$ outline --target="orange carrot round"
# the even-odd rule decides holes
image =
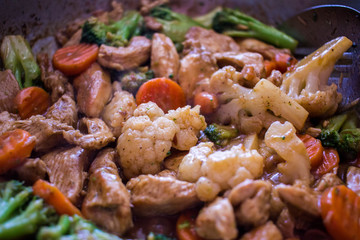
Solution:
[[[50,105],[50,99],[49,95],[44,89],[37,87],[29,87],[21,90],[16,96],[14,100],[15,101],[15,105],[21,118],[24,119],[31,117],[33,115],[41,114],[45,113],[48,108]]]
[[[177,109],[178,107],[182,107],[186,105],[186,101],[184,92],[180,86],[174,81],[167,78],[156,78],[151,80],[150,80],[143,84],[139,89],[136,95],[136,100],[137,104],[145,103],[151,101],[157,104],[165,113],[172,109]]]
[[[201,114],[210,114],[214,112],[218,107],[219,106],[217,98],[214,94],[212,94],[205,92],[200,92],[194,95],[194,105],[200,105],[201,108],[200,109]]]
[[[70,216],[77,215],[82,216],[81,213],[78,208],[76,208],[64,194],[55,186],[46,181],[40,179],[38,180],[37,180],[33,186],[33,193],[38,196],[44,199],[45,202],[50,205],[53,206],[56,211],[59,215],[65,214]]]
[[[287,71],[293,67],[296,63],[297,61],[295,58],[288,54],[284,53],[277,53],[275,56],[276,69],[283,73]]]
[[[79,74],[87,69],[92,63],[96,61],[98,53],[99,47],[95,44],[90,44],[80,43],[82,44],[73,45],[58,49],[55,53],[53,57],[53,63],[54,67],[58,69],[66,75],[71,76]]]
[[[321,215],[325,226],[330,235],[336,240],[354,239],[359,239],[360,233],[360,197],[354,192],[350,189],[343,185],[330,188],[323,193],[321,197],[320,204]]]
[[[305,146],[309,157],[311,168],[314,169],[319,166],[322,162],[324,148],[323,147],[320,140],[313,137],[307,134],[303,134],[305,135],[298,135],[298,136],[303,142]]]
[[[266,77],[269,77],[270,76],[272,71],[276,69],[277,66],[275,61],[272,61],[266,60],[265,59],[264,64],[266,75]]]
[[[35,138],[29,134],[26,130],[16,129],[15,130],[6,132],[0,136],[0,174],[7,172],[7,171],[20,165],[24,162],[27,157],[30,157],[32,151],[35,145]]]
[[[177,236],[179,240],[201,240],[204,239],[197,235],[195,228],[195,221],[196,215],[197,215],[195,211],[188,210],[184,212],[179,216],[179,217],[176,224],[176,230]]]
[[[325,174],[330,172],[339,165],[340,158],[339,157],[337,150],[333,148],[324,148],[322,160],[321,164],[313,170],[312,171],[315,176],[316,177],[320,177]]]

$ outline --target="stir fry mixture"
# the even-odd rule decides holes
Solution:
[[[295,39],[237,10],[219,7],[205,15],[194,18],[175,12],[163,1],[142,1],[141,9],[125,11],[120,3],[113,2],[111,12],[98,11],[87,19],[78,19],[57,32],[55,49],[48,45],[35,53],[23,36],[9,35],[2,39],[0,52],[3,65],[0,76],[0,239],[174,239],[187,240],[210,239],[272,239],[360,239],[360,132],[358,115],[353,105],[339,107],[342,97],[335,84],[327,84],[335,63],[352,44],[348,38],[340,36],[322,46],[304,59],[297,59],[291,54],[298,44]]]

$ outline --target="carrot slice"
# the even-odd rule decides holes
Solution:
[[[305,135],[299,135],[297,136],[301,139],[305,146],[309,157],[311,168],[314,169],[319,166],[322,162],[324,148],[323,147],[320,140],[313,137],[307,134],[303,134]]]
[[[321,197],[320,204],[321,215],[325,226],[330,235],[336,240],[349,240],[351,239],[356,240],[360,239],[360,197],[354,192],[350,189],[343,185],[330,188],[323,193]]]
[[[186,101],[184,92],[180,86],[175,82],[167,78],[156,78],[151,80],[150,80],[143,84],[139,89],[136,95],[136,100],[137,104],[145,103],[151,101],[157,104],[165,113],[172,109],[177,109],[178,107],[182,107],[186,105]]]
[[[197,235],[195,228],[195,219],[197,215],[195,211],[190,210],[186,210],[188,211],[183,212],[179,217],[176,224],[176,230],[177,236],[179,240],[201,240],[204,239]]]
[[[288,54],[284,53],[277,53],[275,56],[276,69],[283,73],[284,73],[289,70],[295,65],[297,61],[295,58]]]
[[[316,168],[312,171],[315,177],[320,177],[325,174],[330,172],[339,165],[340,158],[339,157],[337,150],[333,148],[324,148],[322,160],[321,164]]]
[[[194,105],[200,105],[201,108],[200,109],[201,114],[209,114],[213,113],[217,109],[219,104],[218,103],[217,97],[213,94],[212,94],[205,92],[200,92],[194,95]]]
[[[35,137],[31,136],[27,131],[19,129],[14,129],[16,130],[6,132],[0,136],[0,174],[7,172],[7,171],[20,165],[24,162],[27,157],[30,157],[32,151],[35,145]]]
[[[98,53],[99,47],[95,44],[86,44],[82,43],[80,44],[74,45],[58,49],[55,53],[53,57],[53,63],[54,67],[58,69],[66,75],[71,76],[79,74],[87,69],[92,63],[96,61]]]
[[[273,61],[265,60],[264,63],[264,65],[266,73],[266,77],[269,77],[271,75],[272,71],[276,69],[277,66],[275,61]]]
[[[38,180],[37,180],[33,186],[33,193],[38,196],[44,199],[45,202],[50,205],[53,206],[56,211],[59,215],[65,214],[70,216],[77,215],[82,216],[81,213],[78,208],[76,208],[64,194],[55,186],[46,181],[40,179]]]
[[[24,119],[31,117],[33,115],[41,114],[45,113],[48,108],[50,105],[50,99],[49,95],[44,89],[37,87],[29,87],[23,89],[19,91],[14,100],[15,101],[15,105],[21,118]]]

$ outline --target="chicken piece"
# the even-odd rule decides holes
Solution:
[[[233,188],[230,193],[228,197],[230,202],[234,208],[237,221],[238,224],[242,226],[255,226],[255,227],[263,225],[269,219],[270,211],[271,184],[267,182],[259,180],[254,181],[254,180],[247,179]]]
[[[175,153],[171,152],[169,156],[164,160],[164,165],[165,169],[167,169],[173,171],[178,172],[179,166],[181,163],[183,159],[187,153],[186,151],[175,151]]]
[[[38,62],[41,70],[41,81],[43,82],[46,89],[50,90],[51,94],[51,101],[54,103],[64,94],[70,89],[70,92],[72,92],[72,88],[71,84],[68,83],[68,78],[61,72],[57,70],[54,70],[52,63],[47,54],[38,54],[37,59]]]
[[[94,13],[95,17],[101,22],[108,24],[112,22],[115,22],[121,19],[123,15],[124,10],[122,4],[117,1],[113,0],[115,1],[111,1],[112,10],[110,11],[103,11],[101,10]]]
[[[108,148],[100,152],[92,163],[89,172],[89,179],[88,192],[82,204],[82,212],[86,218],[92,221],[97,225],[102,227],[107,231],[120,236],[130,228],[133,226],[130,205],[130,195],[119,176],[117,167],[114,162],[116,154],[115,150]]]
[[[78,120],[78,114],[77,107],[75,102],[69,95],[65,94],[64,94],[48,109],[45,115],[46,118],[52,119],[68,125],[74,127]]]
[[[58,31],[55,36],[56,36],[56,40],[60,43],[61,46],[65,45],[73,35],[75,33],[79,30],[86,20],[87,19],[77,19],[69,23],[63,28]]]
[[[136,108],[136,103],[133,95],[126,91],[116,91],[110,103],[105,106],[102,114],[102,118],[105,122],[110,128],[115,137],[119,137],[121,133],[122,128],[125,122],[132,116],[134,111]]]
[[[161,31],[163,28],[162,24],[158,22],[157,22],[155,18],[150,16],[145,16],[144,19],[144,21],[146,28],[157,32]]]
[[[196,197],[195,184],[181,181],[170,175],[164,176],[142,175],[137,177],[130,179],[126,185],[127,189],[129,189],[131,193],[131,202],[134,207],[133,210],[137,215],[145,216],[168,215],[176,214],[184,210],[195,206],[200,203],[199,199]]]
[[[45,179],[47,173],[46,164],[39,158],[28,158],[25,162],[25,163],[15,169],[15,173],[16,172],[18,177],[21,181],[25,181],[27,184],[31,185],[35,183],[38,179]]]
[[[80,193],[82,190],[84,181],[88,174],[85,172],[85,168],[88,164],[90,160],[90,152],[80,147],[72,147],[70,148],[59,148],[41,157],[41,159],[45,162],[50,182],[54,184],[72,203],[77,204],[80,199]]]
[[[164,116],[167,118],[175,122],[180,129],[176,134],[174,140],[173,138],[173,143],[172,147],[173,147],[179,150],[188,150],[192,147],[196,145],[200,131],[206,129],[206,124],[205,119],[200,113],[200,106],[196,106],[191,109],[189,105],[185,107],[176,109],[177,110],[171,110]]]
[[[3,71],[0,71],[0,89],[1,87],[0,95],[0,112],[5,111],[11,112],[14,113],[15,109],[14,100],[17,94],[20,90],[19,84],[18,83],[15,77],[12,73],[11,70],[7,70]]]
[[[143,64],[149,59],[150,55],[151,45],[151,41],[145,37],[141,36],[137,36],[132,38],[127,47],[113,47],[105,45],[101,45],[98,55],[98,61],[102,66],[118,70],[127,70],[133,68],[138,67]]]
[[[118,139],[117,150],[120,156],[120,160],[119,164],[123,167],[125,177],[129,179],[137,176],[141,174],[154,174],[160,172],[160,168],[163,161],[171,148],[173,139],[175,135],[179,130],[179,127],[173,121],[163,117],[158,117],[152,121],[149,116],[136,116],[137,109],[134,111],[134,117],[129,118],[125,123],[122,130],[122,133]],[[138,108],[143,108],[143,103]],[[153,108],[160,108],[155,105]],[[155,112],[159,112],[160,110],[155,110]]]
[[[12,125],[15,121],[20,119],[19,115],[10,113],[6,111],[2,111],[4,112],[0,112],[0,135],[1,135],[7,131],[12,127]]]
[[[79,107],[80,112],[84,113],[87,117],[99,117],[106,103],[110,100],[112,92],[112,88],[111,84],[110,75],[100,67],[97,63],[93,63],[88,69],[79,76],[75,78],[73,84],[77,92],[77,103]]]
[[[295,236],[294,232],[295,228],[295,220],[290,214],[288,208],[284,208],[281,212],[276,222],[276,225],[281,232],[284,238],[286,239],[290,238],[294,238]]]
[[[228,240],[236,238],[238,233],[236,226],[235,218],[233,208],[228,199],[224,198],[217,198],[217,199],[201,210],[196,220],[196,231],[198,235],[206,239],[223,239]]]
[[[239,52],[240,48],[236,42],[230,37],[223,34],[216,33],[215,31],[206,29],[199,27],[191,27],[185,36],[185,41],[184,46],[188,46],[190,45],[185,42],[190,41],[198,41],[200,44],[202,49],[213,53],[220,52]],[[185,52],[188,49],[184,49]]]
[[[143,15],[147,15],[150,11],[153,8],[160,5],[166,4],[170,1],[168,0],[141,0],[141,6],[140,11],[142,14]]]
[[[291,53],[289,49],[280,49],[276,48],[272,45],[267,44],[259,40],[252,38],[241,38],[241,40],[237,42],[240,48],[243,50],[250,52],[255,52],[260,54],[265,58],[263,59],[271,60],[275,58],[276,54],[280,53],[284,53],[290,55],[291,55]]]
[[[352,166],[348,169],[347,173],[346,178],[347,187],[349,188],[359,195],[360,195],[360,168]]]
[[[80,44],[82,35],[82,29],[78,29],[71,37],[63,46],[64,47]]]
[[[213,57],[211,53],[207,52],[202,52],[198,53],[191,53],[185,56],[180,62],[180,67],[178,77],[179,83],[184,91],[187,101],[190,102],[193,97],[195,89],[200,82],[210,78],[213,73],[217,70],[216,60]]]
[[[153,70],[156,77],[165,77],[167,78],[172,75],[176,80],[178,73],[180,64],[179,60],[179,56],[176,49],[174,44],[170,38],[163,34],[159,33],[155,33],[153,36],[152,41],[151,62],[151,69]]]
[[[114,136],[108,127],[105,122],[100,119],[96,118],[83,118],[80,122],[80,129],[86,129],[86,134],[81,133],[80,130],[68,130],[63,133],[64,138],[70,143],[80,146],[85,149],[100,149],[107,145],[111,142],[116,141]]]
[[[264,240],[281,240],[283,239],[282,235],[280,231],[272,221],[269,221],[265,224],[260,226],[253,229],[249,232],[248,232],[241,237],[240,240],[255,240],[259,239]]]
[[[343,182],[336,174],[332,173],[328,173],[324,175],[315,183],[314,190],[318,192],[323,192],[328,188],[339,185],[343,185],[344,184]]]
[[[277,70],[273,70],[270,75],[267,79],[269,81],[275,85],[275,86],[280,87],[282,83],[283,77],[282,73],[281,72]]]

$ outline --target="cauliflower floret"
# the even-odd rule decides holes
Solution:
[[[281,86],[281,90],[297,101],[302,106],[308,111],[311,117],[324,117],[329,116],[335,113],[342,98],[341,94],[337,92],[337,86],[333,84],[329,86],[327,84],[328,80],[336,62],[343,54],[346,50],[352,46],[352,41],[345,37],[339,37],[327,43],[300,61],[295,66],[295,70],[285,75],[283,82]]]
[[[125,177],[130,178],[135,177],[141,174],[155,174],[160,172],[161,164],[171,147],[174,136],[179,131],[179,127],[172,121],[164,117],[159,117],[152,121],[149,116],[130,117],[126,122],[122,129],[122,133],[118,139],[117,150],[120,156],[119,162],[123,169]],[[140,105],[139,107],[144,107]]]
[[[158,107],[156,103],[149,101],[151,102],[144,103],[139,105],[134,112],[134,116],[136,117],[141,116],[147,116],[149,117],[151,121],[153,121],[158,118],[164,116],[164,114],[163,110],[159,107]]]
[[[188,150],[192,147],[195,146],[198,140],[197,136],[199,135],[200,130],[204,130],[206,127],[206,123],[204,117],[200,113],[200,106],[196,106],[191,109],[189,105],[185,107],[176,109],[177,110],[171,110],[164,116],[175,123],[181,130],[177,132],[173,141],[173,147],[179,150]]]
[[[105,122],[111,129],[115,137],[118,137],[121,133],[121,129],[127,119],[128,119],[132,116],[134,111],[136,108],[136,104],[133,95],[126,91],[118,91],[114,93],[114,97],[112,98],[111,102],[106,105],[103,110],[102,117]]]
[[[298,138],[296,134],[296,130],[292,124],[288,122],[282,124],[279,122],[274,122],[267,131],[265,135],[265,142],[267,146],[275,150],[279,156],[280,156],[287,162],[278,164],[277,168],[280,172],[282,174],[281,179],[284,183],[289,183],[291,184],[295,182],[295,180],[299,180],[303,181],[308,186],[311,180],[310,169],[310,163],[308,155],[305,146],[302,141]]]
[[[259,132],[263,127],[267,128],[275,121],[282,121],[287,120],[293,123],[298,129],[302,128],[308,116],[308,112],[299,104],[284,93],[272,83],[265,79],[260,80],[252,89],[244,87],[239,84],[241,74],[232,67],[228,66],[219,70],[213,74],[209,82],[210,86],[211,92],[217,95],[221,105],[217,111],[216,116],[221,123],[230,123],[234,124],[243,132],[250,133]],[[272,112],[271,114],[268,110]]]

